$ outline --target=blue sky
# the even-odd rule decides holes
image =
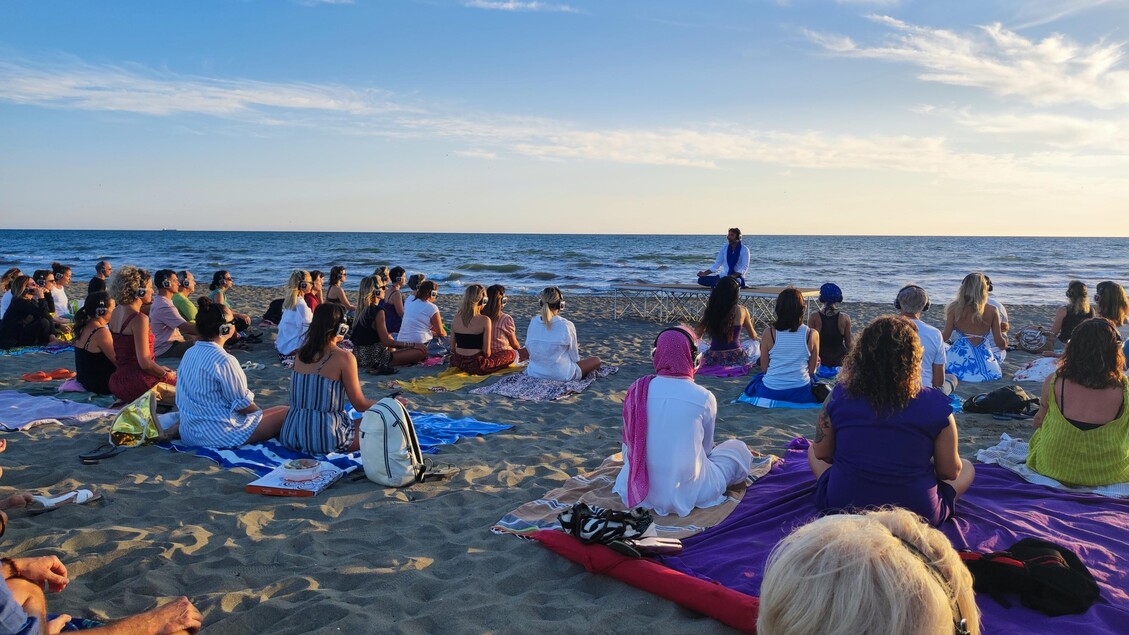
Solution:
[[[616,0],[310,0],[76,3],[10,0],[0,5],[0,212],[7,227],[690,233],[720,233],[730,225],[769,234],[1129,235],[1129,0],[918,1],[876,0],[671,2]]]

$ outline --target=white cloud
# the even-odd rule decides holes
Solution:
[[[1122,5],[1129,4],[1123,0],[1026,0],[1016,5],[1016,19],[1021,22],[1012,28],[1019,30],[1052,23],[1075,14],[1087,11],[1101,6]]]
[[[534,0],[530,1],[510,0],[467,0],[462,5],[472,8],[517,12],[552,12],[579,13],[578,10],[568,5],[547,3]]]
[[[959,33],[948,30],[917,26],[886,16],[870,16],[873,20],[890,28],[896,34],[883,44],[872,46],[859,45],[846,36],[807,32],[808,38],[830,53],[843,56],[907,63],[924,69],[918,77],[926,81],[987,89],[999,95],[1020,97],[1035,105],[1052,105],[1083,103],[1103,108],[1112,108],[1129,105],[1129,70],[1123,66],[1125,43],[1100,40],[1090,45],[1081,45],[1060,34],[1053,34],[1037,41],[1026,38],[996,23],[981,27],[978,33]]]
[[[999,136],[1032,143],[1043,144],[1057,148],[1091,148],[1123,153],[1129,146],[1129,119],[1113,119],[1105,120],[1046,113],[1024,114],[1014,113],[992,114],[974,114],[966,108],[952,114],[953,119],[959,124],[982,134]]]
[[[472,149],[468,150],[457,150],[452,153],[455,155],[466,158],[488,160],[497,160],[498,156],[495,152],[477,149]]]

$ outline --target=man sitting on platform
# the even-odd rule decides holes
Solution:
[[[749,249],[741,243],[742,234],[739,228],[734,227],[728,230],[726,246],[722,247],[714,264],[710,269],[698,272],[698,284],[713,288],[723,276],[734,277],[739,283],[742,288],[746,287],[744,277],[749,265],[750,257]]]

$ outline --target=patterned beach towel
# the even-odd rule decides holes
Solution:
[[[480,383],[493,376],[504,375],[524,370],[525,365],[510,366],[487,375],[472,375],[457,368],[448,368],[438,375],[431,377],[422,377],[410,380],[398,380],[394,382],[396,386],[413,393],[420,394],[429,394],[439,392],[450,392],[458,390],[468,385]]]
[[[155,444],[162,449],[194,454],[211,460],[227,468],[243,468],[249,470],[262,477],[288,460],[299,458],[316,458],[328,461],[348,472],[362,465],[359,452],[345,454],[335,453],[322,457],[289,450],[276,440],[270,440],[261,444],[247,445],[232,449],[216,449],[187,445],[178,441]],[[442,414],[427,414],[411,412],[421,450],[426,454],[436,454],[441,445],[452,443],[463,437],[483,436],[514,427],[510,425],[483,422],[472,418],[454,419]]]
[[[592,473],[571,477],[562,487],[549,491],[540,498],[525,504],[506,515],[490,529],[494,533],[524,535],[547,529],[559,530],[558,514],[578,502],[614,509],[624,509],[624,503],[613,490],[616,478],[623,465],[621,453],[609,457]],[[733,511],[745,494],[747,482],[729,487],[723,504],[708,508],[698,508],[684,518],[674,515],[654,517],[659,537],[683,538],[696,534],[720,523]],[[749,475],[752,482],[768,473],[777,457],[756,454]]]
[[[30,346],[16,347],[8,349],[0,349],[0,356],[20,356],[33,353],[46,353],[55,355],[67,352],[73,352],[73,346],[69,344],[53,344],[42,346]]]
[[[1098,487],[1068,486],[1054,479],[1035,472],[1026,466],[1029,442],[1011,437],[1005,433],[997,445],[979,450],[976,455],[977,461],[987,464],[996,464],[1022,477],[1028,482],[1058,489],[1069,492],[1094,494],[1116,498],[1129,498],[1129,482]]]
[[[35,396],[12,390],[0,391],[0,429],[9,430],[22,430],[45,424],[76,424],[89,422],[104,417],[117,415],[117,411],[104,408],[98,405],[72,401],[51,396]]]
[[[508,375],[497,382],[488,386],[476,388],[469,392],[476,394],[497,394],[513,398],[535,401],[546,401],[557,400],[572,394],[580,393],[593,383],[596,379],[609,376],[619,371],[618,367],[605,365],[580,380],[566,382],[534,378],[523,373]]]

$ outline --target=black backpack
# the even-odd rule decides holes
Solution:
[[[983,554],[967,551],[959,552],[963,561],[973,575],[975,591],[989,595],[1006,608],[1011,606],[1002,596],[1011,593],[1018,594],[1023,605],[1051,616],[1083,613],[1099,598],[1099,588],[1092,575],[1076,554],[1065,548],[1037,538],[1025,538],[1005,551]]]
[[[1036,397],[1032,397],[1019,386],[1010,385],[986,393],[982,393],[965,400],[962,407],[965,412],[989,414],[1005,414],[1027,416],[1032,416],[1039,407],[1040,400]]]
[[[276,325],[280,324],[283,314],[283,298],[279,298],[271,301],[267,310],[262,317],[262,320],[268,321]]]

